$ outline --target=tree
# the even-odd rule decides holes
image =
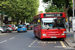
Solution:
[[[46,7],[45,11],[48,12],[64,12],[63,7],[59,9],[59,8],[56,7],[58,6],[50,5],[47,7]]]
[[[32,0],[7,0],[2,2],[3,8],[6,8],[4,10],[5,14],[12,18],[12,20],[13,21],[13,19],[16,19],[18,23],[19,20],[22,20],[24,23],[25,19],[29,19],[30,16],[30,18],[37,14],[38,9],[39,5],[39,0],[34,0],[36,1]],[[12,23],[13,23],[13,22],[12,22]]]
[[[59,1],[55,0],[52,0],[52,2],[52,4],[57,6],[57,8],[62,8],[63,5],[64,9],[64,10],[66,14],[66,18],[68,16],[67,13],[68,9],[71,8],[72,8],[72,0],[57,0]],[[51,1],[51,0],[43,0],[44,4],[45,3],[49,1]]]

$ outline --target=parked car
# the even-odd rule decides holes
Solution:
[[[16,25],[12,25],[12,26],[14,29],[15,30],[19,29],[18,28]]]
[[[27,29],[33,30],[31,29],[34,28],[30,25],[27,25]]]
[[[27,29],[25,25],[19,25],[17,31],[18,32],[27,32]]]
[[[0,33],[7,32],[8,33],[12,32],[12,29],[10,27],[6,26],[1,26],[0,29]]]
[[[19,29],[17,28],[19,27],[15,26],[15,30]]]
[[[4,25],[12,28],[12,30],[17,30],[15,29],[16,27],[15,26],[10,24],[8,24]]]

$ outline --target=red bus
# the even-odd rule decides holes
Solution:
[[[51,13],[42,13],[33,17],[33,23],[35,24],[34,27],[33,32],[34,30],[34,35],[39,38],[41,39],[48,38],[64,38],[62,39],[66,38],[66,26],[65,21],[66,23],[65,18],[65,13],[63,12],[53,12]]]

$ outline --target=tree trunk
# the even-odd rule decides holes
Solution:
[[[1,8],[1,26],[3,26],[3,16],[2,5]]]
[[[25,20],[25,25],[26,23],[26,18]]]
[[[23,24],[23,19],[21,19],[21,24]]]
[[[25,18],[24,16],[23,22],[25,25]]]
[[[17,25],[21,24],[19,22],[19,16],[17,20]]]
[[[13,17],[11,17],[11,24],[13,24]]]
[[[26,25],[26,18],[24,16],[24,22]]]

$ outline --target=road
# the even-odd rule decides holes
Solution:
[[[75,50],[75,49],[73,49],[66,44],[65,41],[63,41],[56,39],[46,39],[48,40],[44,39],[46,40],[41,40],[35,37],[33,33],[33,30],[27,30],[29,31],[25,32],[18,33],[15,31],[11,33],[6,33],[0,34],[0,50]]]

